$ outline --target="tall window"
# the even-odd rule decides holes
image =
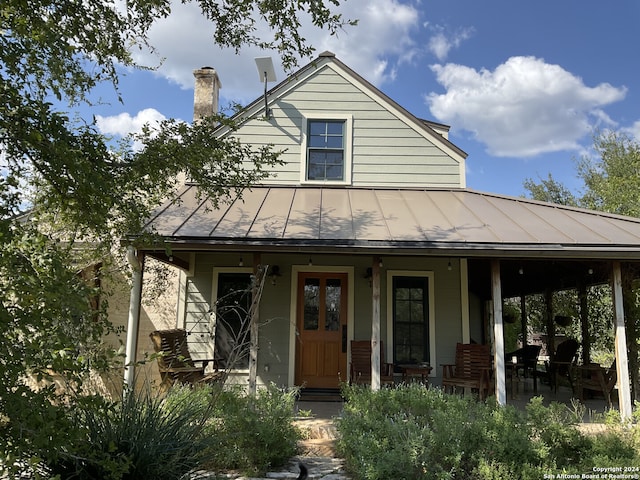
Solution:
[[[251,274],[242,272],[218,273],[216,302],[214,306],[215,320],[215,357],[222,368],[248,368],[248,356],[250,344],[250,325],[249,310],[251,303]]]
[[[415,277],[395,276],[393,280],[393,294],[394,355],[395,364],[415,364],[429,361],[428,277]]]
[[[345,122],[340,120],[308,120],[307,147],[307,176],[306,180],[325,181],[340,181],[344,180],[345,174]]]

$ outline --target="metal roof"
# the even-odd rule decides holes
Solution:
[[[311,247],[364,249],[369,248],[403,248],[416,253],[421,251],[464,250],[465,255],[499,251],[526,252],[530,255],[558,253],[587,257],[608,256],[615,254],[624,258],[640,258],[640,219],[464,189],[420,189],[328,187],[296,187],[260,186],[244,190],[241,197],[215,208],[207,197],[200,197],[195,185],[186,185],[178,196],[158,210],[147,226],[174,244],[234,246]]]

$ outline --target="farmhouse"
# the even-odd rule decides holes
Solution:
[[[162,236],[169,248],[130,250],[132,262],[141,268],[144,257],[154,257],[180,268],[175,325],[189,332],[189,349],[195,358],[215,358],[230,371],[228,381],[248,384],[250,389],[270,382],[320,391],[337,389],[342,381],[351,380],[352,341],[365,340],[371,343],[371,386],[378,389],[385,373],[401,378],[403,366],[431,366],[429,381],[436,386],[442,383],[442,364],[454,363],[457,343],[491,344],[497,401],[506,403],[502,298],[610,282],[616,307],[615,320],[619,402],[624,416],[631,411],[622,302],[621,273],[626,265],[640,261],[640,220],[466,189],[465,152],[448,140],[448,126],[415,117],[331,54],[324,52],[241,111],[239,130],[233,132],[220,126],[218,135],[232,135],[250,145],[274,144],[285,162],[265,181],[243,192],[242,197],[218,206],[197,195],[197,186],[186,182],[177,196],[158,210],[147,226]],[[195,118],[216,111],[220,81],[215,69],[196,70]],[[130,362],[146,343],[138,330],[139,288],[142,277],[139,267],[134,279],[129,316],[127,351]],[[229,362],[239,343],[247,345]],[[239,315],[235,307],[245,305],[246,315]],[[394,371],[383,373],[383,359]],[[250,291],[249,300],[236,292]]]

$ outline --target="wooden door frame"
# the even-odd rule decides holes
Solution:
[[[289,321],[290,327],[289,352],[288,384],[291,388],[295,385],[296,353],[297,344],[296,340],[298,301],[298,286],[300,273],[342,273],[347,275],[347,344],[348,348],[347,353],[347,376],[348,374],[348,364],[350,356],[350,342],[354,337],[354,274],[355,268],[352,266],[325,266],[303,265],[293,265],[291,272],[290,315]],[[349,380],[346,377],[344,381]]]

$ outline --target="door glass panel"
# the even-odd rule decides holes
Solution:
[[[304,286],[304,330],[318,330],[319,323],[320,301],[319,295],[320,293],[320,281],[316,278],[306,278]]]
[[[325,289],[326,294],[325,299],[325,331],[338,331],[340,324],[341,289],[341,281],[338,279],[327,279]]]

